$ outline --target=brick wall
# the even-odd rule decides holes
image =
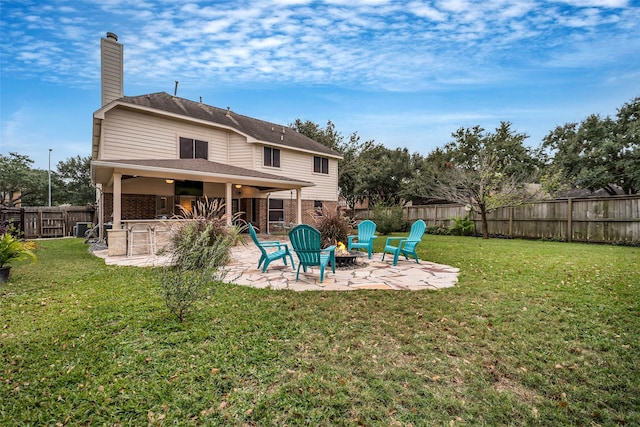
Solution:
[[[145,219],[154,219],[156,215],[156,195],[122,194],[122,220]],[[113,193],[104,193],[104,212],[103,216],[104,222],[111,222],[113,219]]]
[[[267,229],[267,199],[254,199],[256,217],[253,222],[259,229],[261,232]]]
[[[156,213],[156,195],[122,194],[122,220],[151,219],[155,219]],[[267,199],[254,199],[256,217],[252,222],[261,230],[267,230]],[[311,213],[314,212],[314,200],[302,200],[302,215],[301,222],[306,224],[315,225]],[[104,222],[111,222],[113,219],[113,193],[104,193]],[[294,221],[296,213],[296,200],[284,199],[284,208],[286,221]],[[337,206],[337,202],[324,202],[324,209],[335,210]]]

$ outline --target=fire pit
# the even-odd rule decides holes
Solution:
[[[342,242],[338,242],[336,246],[335,255],[336,263],[336,267],[350,267],[357,266],[357,258],[363,256],[362,252],[356,251],[348,251],[345,246]]]

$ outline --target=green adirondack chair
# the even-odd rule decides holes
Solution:
[[[304,272],[307,273],[307,267],[318,266],[320,269],[320,284],[324,279],[324,274],[325,268],[330,262],[333,274],[335,274],[335,245],[322,249],[321,246],[321,235],[320,231],[309,225],[301,224],[296,226],[289,232],[289,236],[292,246],[298,257],[299,261],[296,276],[296,281],[298,281],[300,268],[302,267]]]
[[[286,256],[288,256],[291,262],[291,267],[295,269],[293,258],[287,244],[277,241],[259,241],[254,227],[249,222],[248,226],[249,232],[253,241],[260,250],[261,252],[261,256],[257,268],[262,267],[262,272],[265,272],[270,263],[275,260],[282,259],[286,267],[287,264]]]
[[[376,225],[372,220],[366,220],[359,223],[357,227],[358,231],[358,235],[351,235],[347,236],[348,242],[347,248],[349,251],[353,249],[366,249],[368,254],[368,258],[371,259],[373,252],[374,241],[377,236],[375,235]]]
[[[394,254],[393,265],[397,265],[399,255],[403,254],[408,261],[410,255],[414,257],[416,263],[420,263],[415,248],[422,240],[426,227],[426,225],[423,220],[419,220],[414,222],[410,230],[409,236],[405,238],[401,237],[388,237],[385,244],[382,260],[384,260],[386,253],[390,253]]]

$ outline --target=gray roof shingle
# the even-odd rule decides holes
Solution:
[[[101,163],[109,163],[121,165],[125,165],[149,167],[166,169],[167,170],[200,172],[210,174],[235,176],[277,181],[291,181],[293,179],[276,175],[211,161],[204,159],[156,159],[154,160],[112,160],[102,161]],[[313,185],[313,183],[304,181],[296,180],[302,183]]]

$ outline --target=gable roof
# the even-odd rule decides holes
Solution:
[[[95,113],[94,117],[102,111],[106,111],[119,105],[138,107],[147,110],[153,110],[187,118],[206,122],[234,130],[248,137],[249,142],[257,142],[317,153],[336,158],[343,158],[339,153],[300,133],[289,127],[268,122],[238,114],[232,111],[211,106],[183,98],[172,96],[165,92],[158,92],[150,94],[137,96],[125,96],[111,102]]]

